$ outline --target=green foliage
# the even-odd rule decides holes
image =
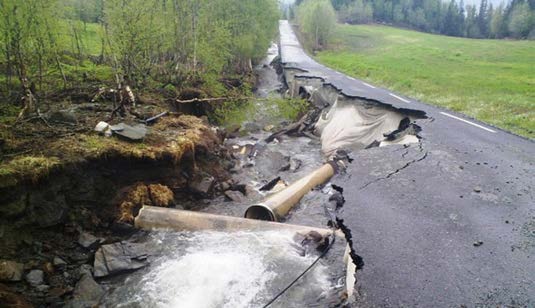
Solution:
[[[535,66],[533,60],[534,41],[479,40],[448,37],[398,29],[384,26],[351,26],[341,25],[336,28],[332,49],[318,54],[318,60],[349,75],[362,78],[379,85],[384,86],[429,103],[461,112],[486,122],[530,138],[535,138],[535,80]]]
[[[297,7],[297,19],[302,33],[306,35],[307,39],[313,42],[314,49],[319,49],[327,45],[332,31],[336,24],[336,15],[333,6],[329,0],[305,0]]]
[[[245,101],[227,101],[216,106],[214,112],[210,116],[212,121],[226,127],[230,127],[240,125],[244,122],[249,119],[249,115],[253,113],[255,108],[254,102],[250,100]]]
[[[366,3],[361,0],[356,0],[342,6],[338,13],[338,17],[340,21],[345,23],[356,24],[369,23],[373,21],[373,8],[371,2],[366,2]]]
[[[452,36],[462,36],[476,38],[501,38],[505,37],[524,38],[535,35],[535,0],[511,0],[504,9],[503,4],[495,8],[486,0],[480,0],[479,5],[464,5],[463,0],[337,0],[331,0],[341,22],[353,24],[368,23],[373,21],[391,23],[405,27],[410,27],[427,32],[444,34]]]
[[[8,78],[13,77],[23,78],[30,77],[37,77],[42,83],[45,73],[49,67],[54,64],[55,57],[59,52],[57,44],[57,33],[53,31],[57,26],[57,19],[55,15],[58,10],[58,6],[56,1],[43,0],[27,0],[23,1],[11,0],[3,0],[0,5],[0,13],[2,20],[0,24],[0,34],[1,38],[0,43],[1,61],[6,64],[6,68],[5,72]]]
[[[297,120],[308,111],[309,107],[308,101],[301,99],[296,98],[292,99],[278,98],[270,99],[268,103],[274,104],[276,108],[272,108],[274,111],[273,117],[279,119],[283,119],[291,121],[295,121]]]
[[[526,2],[516,4],[511,12],[509,26],[509,31],[513,37],[518,38],[526,38],[532,28],[535,24],[533,19],[535,15],[533,13],[530,9],[529,4]]]

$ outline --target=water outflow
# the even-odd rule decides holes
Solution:
[[[283,287],[295,278],[295,273],[301,272],[315,260],[316,254],[302,255],[302,250],[293,240],[294,233],[274,231],[262,232],[195,232],[176,233],[163,231],[151,234],[145,244],[160,255],[151,262],[151,267],[129,276],[122,286],[113,290],[107,298],[105,305],[112,307],[161,307],[206,308],[226,307],[230,308],[249,307],[260,307],[267,302]],[[339,279],[333,279],[333,273],[323,264],[318,264],[303,280],[275,303],[272,307],[314,306],[317,302],[330,297],[334,290],[342,288],[337,281],[342,280],[343,272],[337,274]],[[341,254],[340,248],[332,253]]]

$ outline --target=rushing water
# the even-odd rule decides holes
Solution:
[[[246,232],[227,233],[217,232],[175,233],[162,231],[153,233],[145,240],[145,244],[158,253],[158,257],[151,261],[151,267],[130,275],[121,286],[115,286],[105,301],[109,307],[176,307],[193,308],[226,307],[230,308],[247,307],[261,307],[318,257],[315,253],[301,257],[301,248],[293,239],[294,234],[275,231],[258,233]],[[329,299],[333,291],[341,288],[343,272],[338,272],[337,277],[333,277],[327,260],[318,264],[293,288],[276,302],[272,307],[293,307],[310,306]],[[341,258],[341,251],[336,249],[331,252]]]
[[[109,291],[104,304],[110,307],[182,307],[186,308],[221,307],[235,308],[242,307],[261,307],[292,281],[318,257],[314,249],[303,256],[303,248],[293,234],[280,231],[264,232],[238,232],[234,233],[208,232],[181,233],[161,231],[151,233],[139,239],[151,253],[150,266],[122,278],[108,281]],[[247,201],[242,203],[229,202],[220,197],[213,200],[202,211],[241,217],[249,205],[266,195],[257,189],[274,177],[279,176],[287,182],[295,181],[323,164],[319,141],[304,137],[287,137],[275,143],[267,144],[261,141],[271,134],[260,129],[245,137],[229,140],[229,144],[241,145],[254,144],[262,152],[277,152],[301,161],[301,167],[295,171],[280,171],[261,168],[269,157],[251,159],[256,166],[241,168],[234,178],[256,189],[257,196],[247,196]],[[340,302],[340,296],[344,288],[345,266],[342,262],[345,244],[340,238],[325,257],[293,287],[275,302],[271,307],[327,307]],[[273,45],[268,52],[267,58],[256,67],[259,81],[256,93],[260,99],[256,102],[256,112],[250,115],[249,121],[261,126],[269,124],[273,121],[268,115],[274,106],[266,103],[265,97],[280,97],[279,89],[281,84],[274,69],[269,65],[278,53],[277,45]],[[327,219],[323,210],[332,189],[328,187],[309,193],[289,216],[286,222],[326,228]],[[243,157],[241,164],[251,163],[250,158]]]

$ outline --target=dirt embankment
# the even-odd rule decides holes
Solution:
[[[62,306],[78,296],[78,303],[85,301],[84,296],[98,291],[100,287],[86,273],[93,270],[90,265],[94,263],[95,253],[99,246],[124,240],[133,233],[133,217],[142,205],[147,205],[193,208],[218,192],[218,184],[228,180],[228,170],[232,165],[229,152],[221,145],[225,134],[209,124],[206,118],[185,114],[177,108],[174,100],[141,96],[135,107],[110,119],[111,103],[104,99],[87,103],[56,105],[40,117],[23,121],[12,127],[3,126],[0,138],[0,306],[29,307],[33,304],[49,306]],[[124,128],[99,133],[93,130],[99,121],[105,121],[113,127],[119,124],[142,128],[142,138],[136,141],[123,134]],[[153,121],[141,121],[167,111],[165,116]]]

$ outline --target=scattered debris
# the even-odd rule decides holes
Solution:
[[[279,176],[270,181],[266,184],[262,186],[259,190],[262,191],[269,191],[275,187],[275,185],[281,181],[281,177]]]
[[[112,135],[112,131],[109,124],[105,122],[101,121],[96,126],[94,130],[99,133],[104,135],[107,137],[111,137]]]
[[[145,124],[139,124],[135,126],[131,126],[124,123],[119,123],[118,125],[110,127],[113,132],[113,133],[118,135],[118,136],[122,137],[131,141],[139,141],[144,139],[148,131]]]
[[[170,112],[166,111],[164,112],[163,112],[159,114],[149,118],[145,120],[145,124],[149,124],[159,119],[160,118],[165,116],[169,114],[169,113]]]
[[[99,278],[139,269],[148,265],[147,255],[141,244],[136,244],[123,241],[111,244],[101,246],[95,255],[94,266],[94,276]]]

